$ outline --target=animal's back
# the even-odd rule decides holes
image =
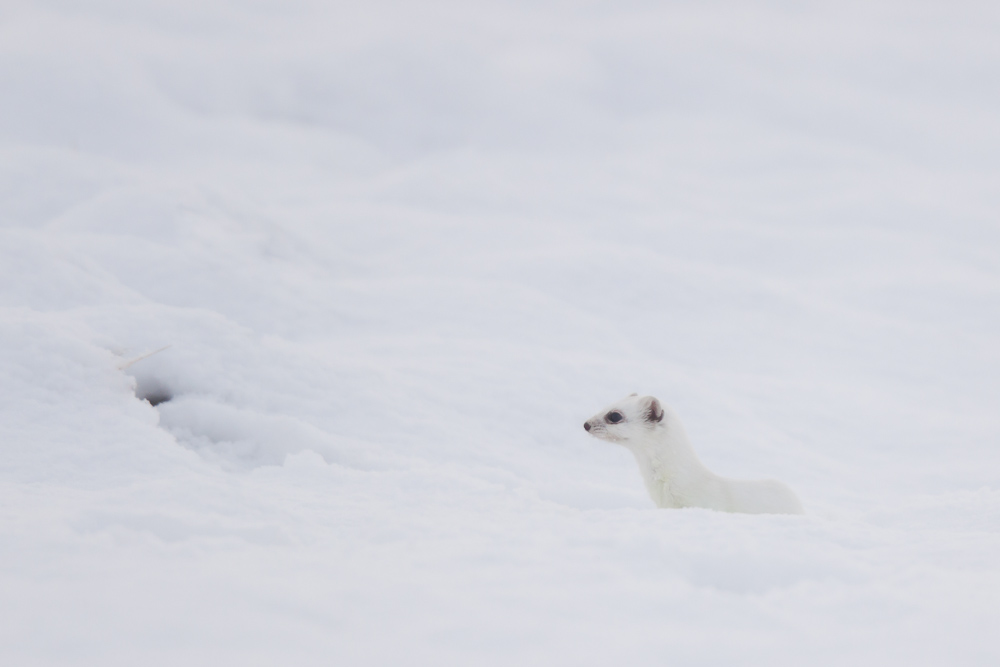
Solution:
[[[733,505],[731,511],[746,513],[802,514],[804,511],[800,501],[794,492],[786,485],[775,480],[736,480],[726,479],[727,485],[730,497]]]

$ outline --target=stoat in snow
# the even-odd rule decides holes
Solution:
[[[679,419],[671,409],[661,404],[655,397],[633,394],[606,408],[585,423],[583,428],[596,437],[625,446],[635,457],[650,495],[659,508],[699,507],[728,512],[799,514],[803,513],[802,505],[793,491],[783,483],[771,480],[749,481],[728,479],[714,474],[698,460]]]

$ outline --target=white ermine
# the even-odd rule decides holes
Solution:
[[[583,428],[596,437],[625,446],[635,457],[649,493],[658,508],[698,507],[729,512],[803,514],[802,504],[792,490],[783,483],[771,480],[749,481],[728,479],[714,474],[698,460],[677,415],[653,396],[641,397],[633,394],[606,408],[585,423]]]

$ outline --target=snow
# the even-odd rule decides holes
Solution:
[[[403,3],[31,1],[0,6],[0,620],[0,658],[10,665],[434,665],[997,664],[1000,653],[1000,228],[998,222],[1000,14],[987,3],[843,3],[792,7],[783,3]],[[696,450],[711,470],[737,478],[773,477],[791,485],[807,508],[803,517],[653,509],[629,452],[587,436],[581,423],[597,409],[633,391],[657,396],[681,414]],[[122,371],[122,362],[167,344],[171,347]]]

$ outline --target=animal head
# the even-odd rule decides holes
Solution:
[[[626,444],[631,440],[642,438],[654,429],[662,426],[665,412],[659,401],[653,396],[640,397],[634,393],[609,406],[585,422],[584,427],[590,434],[604,440]]]

